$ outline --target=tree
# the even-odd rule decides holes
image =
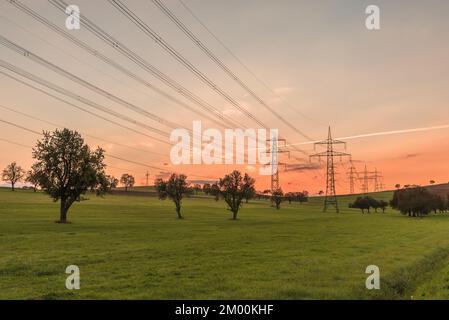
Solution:
[[[39,184],[39,178],[33,169],[29,171],[28,170],[27,175],[25,181],[33,185],[33,189],[35,193]]]
[[[7,167],[3,170],[2,175],[2,179],[3,181],[11,183],[11,191],[15,191],[15,184],[20,181],[21,181],[25,174],[25,171],[19,166],[18,166],[16,162],[12,162],[11,164],[7,165]]]
[[[435,184],[435,181],[434,180],[430,180],[429,182],[431,185]]]
[[[51,132],[43,132],[44,137],[33,149],[33,158],[37,160],[33,165],[33,174],[38,180],[39,186],[56,201],[60,200],[60,223],[66,223],[68,210],[75,201],[85,200],[82,196],[89,190],[94,190],[97,195],[102,195],[108,190],[109,186],[105,175],[104,152],[101,148],[91,151],[89,147],[78,132],[66,129]]]
[[[209,194],[213,196],[214,196],[215,201],[217,201],[219,200],[220,192],[220,186],[219,188],[218,183],[215,183],[210,186]]]
[[[385,211],[388,206],[388,202],[384,201],[385,200],[381,200],[377,203],[379,203],[379,208],[383,211],[381,212],[385,213]]]
[[[249,200],[254,198],[256,195],[256,190],[254,186],[254,185],[250,187],[245,194],[245,201],[247,204]]]
[[[167,182],[162,179],[157,179],[155,182],[155,186],[158,193],[160,199],[163,200],[170,198],[175,204],[176,211],[179,219],[183,219],[181,212],[181,207],[183,196],[192,193],[186,180],[188,178],[182,174],[178,175],[173,173]]]
[[[377,210],[380,208],[380,204],[379,201],[371,197],[367,196],[366,198],[367,198],[369,205],[369,207],[373,208],[377,214]]]
[[[117,187],[119,183],[119,180],[113,176],[109,176],[108,174],[107,178],[109,182],[109,187],[112,189],[118,188]]]
[[[295,194],[291,192],[289,192],[285,194],[285,197],[289,203],[290,205],[291,203],[295,198]]]
[[[122,175],[120,179],[120,183],[125,186],[125,191],[128,191],[128,187],[129,188],[133,187],[135,183],[135,178],[131,175],[126,173]]]
[[[434,209],[434,204],[435,196],[426,189],[422,187],[417,186],[413,186],[413,187],[401,189],[394,192],[392,200],[390,202],[390,206],[395,209],[399,210],[402,214],[407,215],[411,217],[421,217],[428,214]]]
[[[272,194],[271,199],[274,203],[276,207],[276,209],[280,210],[280,205],[283,199],[283,192],[281,188],[278,189],[273,191]]]
[[[349,204],[350,209],[351,208],[356,208],[361,210],[362,212],[362,214],[366,212],[364,211],[367,210],[369,214],[370,210],[370,202],[369,197],[357,197],[357,199],[353,202],[355,203]]]
[[[205,183],[202,188],[203,193],[207,195],[209,195],[211,190],[211,184],[209,183]]]
[[[222,178],[220,178],[218,185],[220,192],[232,213],[232,219],[235,220],[237,219],[238,212],[242,204],[242,200],[250,193],[254,190],[255,180],[245,173],[244,177],[239,171],[235,170],[228,175],[226,175]]]
[[[395,187],[396,189],[400,189],[401,187],[401,185],[400,184],[396,184]]]

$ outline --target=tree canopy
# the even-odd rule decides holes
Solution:
[[[109,186],[105,175],[104,152],[101,148],[91,151],[89,147],[78,132],[66,129],[50,132],[43,132],[44,136],[33,149],[33,157],[36,161],[32,167],[32,174],[37,180],[40,187],[56,201],[60,200],[60,218],[59,222],[63,223],[67,222],[67,213],[69,209],[74,202],[83,200],[82,196],[86,191],[91,190],[95,191],[98,195],[102,195],[108,190]]]
[[[161,200],[165,200],[166,198],[170,198],[175,204],[176,211],[179,219],[183,219],[181,212],[181,208],[182,200],[184,196],[189,194],[192,192],[187,181],[187,177],[182,174],[178,175],[173,173],[168,180],[158,179],[155,182],[155,187]]]
[[[235,220],[237,219],[238,212],[242,204],[242,200],[246,198],[250,193],[254,192],[255,180],[245,173],[244,177],[239,171],[235,170],[233,172],[227,175],[220,179],[218,185],[220,193],[229,207],[229,209],[232,213],[232,219]]]
[[[16,162],[12,162],[11,164],[7,165],[7,167],[3,170],[2,175],[2,180],[11,184],[11,190],[14,191],[15,189],[15,184],[20,181],[22,180],[25,175],[25,171],[19,166],[18,166]]]

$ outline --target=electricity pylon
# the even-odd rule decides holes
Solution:
[[[355,182],[357,178],[358,180],[358,173],[352,161],[350,161],[351,166],[348,172],[347,173],[349,176],[349,182],[350,194],[354,194],[355,192]]]
[[[362,192],[363,194],[367,194],[369,191],[369,180],[373,180],[375,175],[376,177],[377,175],[377,173],[368,171],[367,168],[366,163],[365,166],[363,173],[363,177],[358,179],[363,181],[362,188]]]
[[[382,184],[381,184],[380,180],[382,177],[382,175],[378,172],[377,168],[376,168],[372,177],[374,180],[374,192],[380,192],[382,188]]]
[[[277,191],[280,187],[279,172],[279,166],[286,166],[286,163],[279,162],[278,158],[280,153],[288,153],[288,156],[290,156],[290,152],[286,150],[279,150],[279,143],[281,143],[284,148],[286,144],[286,140],[284,139],[273,138],[266,141],[271,143],[271,150],[266,151],[271,154],[271,160],[269,164],[267,164],[271,166],[271,192]]]
[[[145,176],[146,178],[146,186],[149,186],[149,172],[147,171]]]
[[[343,156],[351,156],[350,154],[333,150],[335,145],[340,144],[344,145],[346,150],[346,143],[342,141],[332,139],[331,129],[329,126],[328,132],[328,136],[327,140],[319,141],[314,144],[315,149],[317,145],[326,145],[327,151],[314,154],[310,156],[310,159],[317,157],[320,161],[322,156],[327,158],[327,164],[326,168],[327,172],[326,177],[326,192],[324,204],[323,212],[326,212],[329,206],[332,205],[335,207],[337,214],[339,211],[338,204],[336,195],[335,184],[335,176],[334,157],[340,157],[340,161]]]

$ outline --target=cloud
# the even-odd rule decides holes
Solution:
[[[287,165],[287,171],[300,171],[298,172],[314,170],[322,168],[322,165],[318,163],[312,163],[310,164],[299,164]]]
[[[417,157],[421,155],[420,153],[415,153],[413,154],[408,154],[403,157],[404,158],[406,159],[411,158]]]
[[[273,91],[275,94],[280,95],[285,94],[294,90],[293,89],[292,87],[277,87],[279,88],[274,88]]]

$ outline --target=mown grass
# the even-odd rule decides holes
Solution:
[[[172,202],[149,197],[123,196],[91,197],[90,201],[75,204],[69,213],[70,224],[64,225],[53,223],[57,219],[58,205],[41,193],[0,189],[0,298],[7,299],[252,299],[321,299],[432,298],[448,298],[449,270],[447,266],[449,242],[449,215],[432,215],[422,219],[404,217],[390,209],[385,213],[361,214],[358,210],[346,208],[351,197],[341,197],[341,214],[321,212],[321,199],[313,199],[307,204],[283,204],[280,211],[270,207],[267,201],[253,201],[243,206],[238,221],[232,221],[223,201],[216,202],[212,199],[185,199],[183,210],[186,220],[177,220]],[[365,289],[365,267],[372,264],[379,266],[381,273],[381,290],[374,292]],[[70,291],[65,288],[65,268],[72,264],[79,265],[81,272],[81,290]],[[375,197],[389,199],[390,193],[381,193]]]

